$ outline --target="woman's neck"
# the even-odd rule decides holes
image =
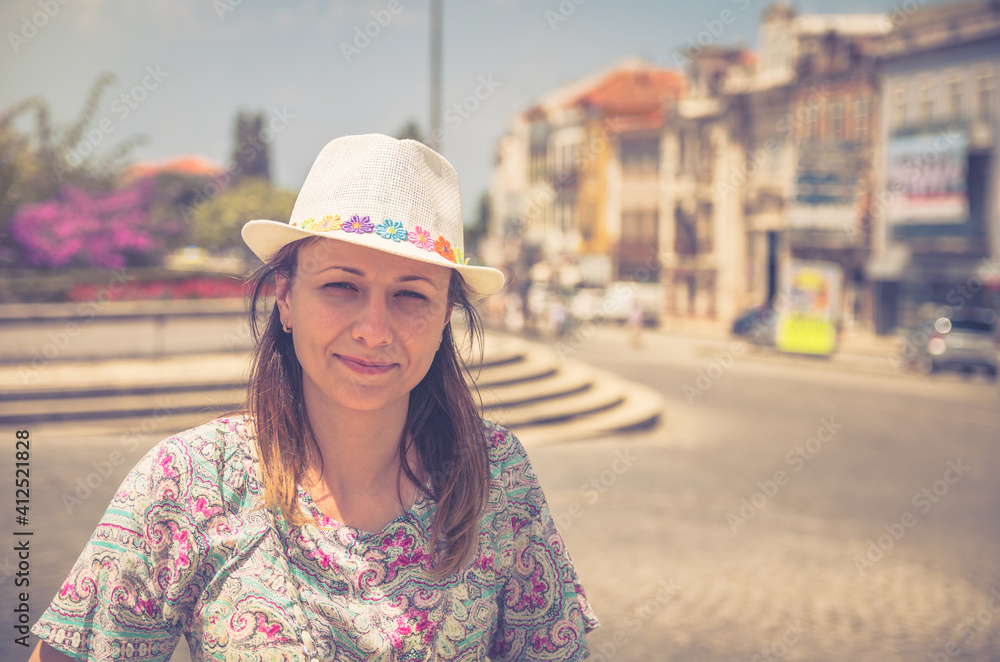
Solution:
[[[322,477],[333,495],[361,495],[383,489],[389,480],[394,486],[399,467],[399,445],[405,429],[408,402],[404,401],[394,406],[377,410],[365,411],[344,408],[324,398],[317,398],[313,403],[307,395],[306,408],[310,424],[323,459]],[[319,467],[314,467],[310,473],[310,483],[319,478]]]

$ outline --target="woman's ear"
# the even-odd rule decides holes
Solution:
[[[287,273],[275,272],[275,291],[276,301],[283,324],[286,324],[291,314],[291,306],[290,299],[292,280]]]

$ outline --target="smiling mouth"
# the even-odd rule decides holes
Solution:
[[[396,364],[392,363],[383,363],[371,362],[356,358],[353,358],[341,355],[334,355],[347,367],[357,373],[367,375],[377,375],[385,373],[394,368]]]

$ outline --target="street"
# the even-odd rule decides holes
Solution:
[[[629,346],[625,329],[607,326],[563,349],[564,353],[656,388],[669,401],[662,425],[653,430],[604,439],[529,445],[528,450],[602,627],[589,636],[594,660],[994,660],[1000,658],[1000,483],[1000,390],[995,382],[952,375],[917,376],[848,369],[809,359],[774,361],[766,353],[726,340],[696,339],[646,332],[641,351]],[[153,443],[196,420],[162,417],[121,424],[46,424],[31,428],[32,539],[30,604],[33,623],[56,591],[127,470]],[[9,543],[0,557],[3,573],[10,575],[18,563]],[[2,643],[2,659],[27,659],[7,636]],[[16,607],[13,592],[4,590],[0,608],[8,615]],[[4,470],[12,474],[13,453],[7,453]],[[187,660],[183,642],[173,659]]]

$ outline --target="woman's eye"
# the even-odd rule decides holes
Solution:
[[[420,293],[412,291],[401,291],[399,295],[407,298],[411,298],[428,301],[428,297]]]
[[[353,290],[356,289],[352,284],[344,282],[332,282],[324,285],[324,288],[333,289]]]

